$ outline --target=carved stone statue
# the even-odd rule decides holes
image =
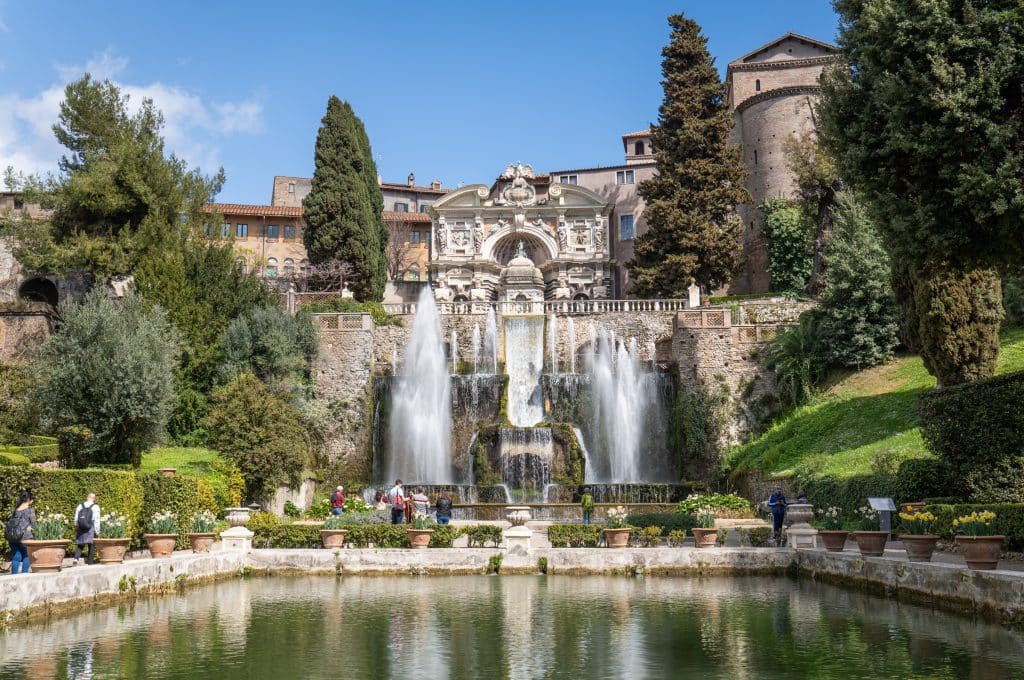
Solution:
[[[568,286],[565,278],[558,278],[558,284],[554,291],[554,299],[570,299],[572,294],[571,290]]]
[[[566,222],[560,222],[558,226],[558,237],[559,247],[561,252],[566,252],[568,248],[569,231]]]
[[[481,254],[484,237],[484,229],[482,223],[476,222],[472,229],[472,234],[473,252],[478,255]]]
[[[596,252],[603,255],[605,251],[605,229],[603,225],[599,224],[594,227],[594,248]]]
[[[448,244],[448,229],[446,224],[442,222],[438,226],[436,233],[437,245],[439,254],[444,254],[447,252]]]

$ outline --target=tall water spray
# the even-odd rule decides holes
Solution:
[[[487,314],[484,339],[484,360],[490,362],[490,373],[497,374],[498,338],[498,332],[494,308],[490,307]]]
[[[543,343],[544,339],[544,316],[535,317],[508,317],[504,318],[506,372],[509,376],[507,413],[510,421],[515,426],[532,426],[543,419],[543,399],[540,381],[544,359]]]
[[[479,324],[475,324],[473,329],[471,347],[472,355],[473,373],[480,373],[479,367],[481,344],[482,343],[480,328]]]
[[[569,316],[567,319],[567,349],[569,356],[570,373],[576,373],[576,350],[575,325],[573,317]]]
[[[451,459],[451,411],[450,378],[446,364],[441,323],[431,288],[425,287],[420,295],[410,337],[405,351],[404,374],[396,379],[390,416],[389,441],[385,480],[390,481],[399,478],[409,481],[448,485],[454,481]]]
[[[451,373],[454,375],[458,374],[458,336],[456,331],[452,329],[450,340]]]
[[[557,317],[552,313],[548,318],[548,342],[550,361],[550,366],[549,371],[552,373],[558,373],[559,369],[557,345],[558,339],[557,327],[558,321]]]

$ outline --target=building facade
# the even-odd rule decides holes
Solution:
[[[759,206],[764,200],[778,196],[791,197],[795,189],[795,178],[788,166],[783,145],[788,138],[816,131],[814,109],[820,97],[819,81],[823,71],[835,62],[838,47],[791,32],[729,63],[726,81],[728,103],[734,117],[733,142],[742,147],[743,161],[748,171],[747,188],[752,198],[752,203],[739,206],[738,211],[743,222],[741,242],[743,261],[742,271],[728,288],[730,293],[759,293],[769,291],[771,284],[768,272],[768,255]]]

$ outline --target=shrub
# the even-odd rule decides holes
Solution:
[[[69,468],[82,468],[87,466],[90,458],[91,444],[93,435],[90,429],[81,425],[70,425],[57,429],[58,457],[62,467]]]
[[[327,530],[337,530],[346,529],[347,527],[343,521],[341,516],[336,515],[332,515],[327,517],[322,526],[322,529]]]
[[[291,501],[289,500],[284,503],[283,511],[284,515],[289,517],[296,518],[300,517],[302,514],[302,510]]]
[[[597,525],[553,524],[548,527],[548,537],[552,547],[558,548],[563,547],[596,547],[601,537],[601,527]]]
[[[673,530],[668,533],[667,541],[669,546],[674,547],[682,547],[687,537],[688,529],[679,529],[677,530]]]
[[[377,548],[401,548],[409,546],[407,530],[405,525],[377,524],[362,526],[352,526],[346,540],[355,547],[365,548],[372,544]]]
[[[341,522],[347,526],[362,526],[390,524],[390,517],[388,511],[377,511],[375,510],[371,512],[357,513],[345,513],[340,516]]]
[[[781,329],[776,338],[767,348],[765,354],[765,364],[774,372],[778,394],[784,404],[797,405],[807,402],[813,391],[823,381],[827,368],[827,361],[824,355],[821,324],[821,311],[814,309],[803,313],[797,326]]]
[[[636,547],[657,547],[661,541],[661,528],[656,526],[650,526],[635,530],[631,533],[630,540],[630,545]]]
[[[88,294],[81,303],[65,303],[61,305],[62,326],[43,345],[40,352],[39,381],[34,396],[41,403],[43,422],[53,429],[77,424],[89,428],[94,435],[78,454],[79,462],[128,463],[138,467],[142,452],[157,442],[165,428],[174,403],[173,372],[178,354],[176,337],[161,307],[148,308],[139,296],[129,293],[120,304],[115,304],[100,286]]]
[[[332,508],[329,498],[325,496],[320,496],[314,500],[314,501],[304,513],[305,517],[318,518],[327,517],[330,513]]]
[[[272,392],[251,374],[245,372],[214,393],[212,410],[203,423],[209,431],[213,447],[233,460],[245,477],[247,497],[251,499],[269,497],[283,483],[296,484],[307,460],[308,448],[305,429],[301,415],[293,405],[280,396]]]
[[[805,292],[811,272],[813,256],[812,249],[812,229],[798,202],[781,197],[764,200],[759,208],[762,214],[763,233],[768,243],[768,266],[772,290],[790,294],[797,294]]]
[[[460,528],[449,525],[436,525],[428,546],[434,548],[451,548],[454,540],[462,533]]]
[[[733,494],[691,494],[677,505],[674,512],[684,514],[693,514],[698,510],[704,508],[715,510],[731,511],[739,513],[752,512],[752,506],[749,500]],[[715,512],[720,517],[726,515]]]
[[[17,465],[26,466],[30,465],[30,460],[28,457],[21,454],[10,451],[0,451],[0,465]]]
[[[222,359],[218,371],[220,378],[226,382],[243,373],[252,373],[265,383],[281,380],[297,381],[304,376],[308,365],[316,351],[317,337],[309,314],[300,314],[293,317],[278,307],[261,307],[249,311],[231,321],[221,338]]]
[[[750,527],[748,528],[738,528],[737,530],[741,543],[753,547],[767,547],[769,542],[771,529],[770,527]]]
[[[925,506],[924,510],[937,517],[932,526],[932,531],[946,539],[952,539],[957,533],[953,525],[953,520],[973,512],[992,511],[996,516],[992,521],[992,529],[995,534],[1006,536],[1003,549],[1018,551],[1024,549],[1024,504],[938,504]]]
[[[1024,371],[938,390],[922,396],[919,401],[922,435],[931,449],[949,464],[953,477],[963,480],[968,498],[975,502],[1024,502],[1024,408]]]
[[[140,520],[135,526],[140,527],[147,525],[155,512],[159,510],[173,513],[177,517],[182,519],[174,533],[179,533],[178,548],[184,548],[188,546],[187,534],[189,530],[187,518],[192,518],[204,511],[216,513],[221,509],[216,506],[211,485],[205,480],[183,476],[166,477],[157,473],[135,473],[143,491],[143,503]],[[102,499],[98,499],[103,508]]]
[[[462,533],[468,537],[468,547],[485,547],[488,543],[495,547],[499,546],[503,538],[501,527],[494,525],[488,525],[482,524],[465,527]]]
[[[652,526],[659,527],[662,535],[667,536],[674,531],[688,531],[696,525],[693,515],[674,511],[669,513],[640,513],[630,515],[627,520],[629,525],[641,529]]]
[[[930,458],[904,460],[899,466],[899,470],[895,475],[881,474],[857,475],[842,478],[815,475],[798,470],[793,479],[794,486],[803,489],[812,503],[820,507],[832,505],[846,509],[855,508],[862,504],[865,497],[892,497],[897,503],[920,500],[938,496],[948,496],[953,482],[949,468],[942,461]]]

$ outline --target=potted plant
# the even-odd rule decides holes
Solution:
[[[148,531],[143,537],[153,558],[170,556],[174,549],[178,536],[178,526],[176,514],[168,511],[164,511],[155,514],[150,520],[148,526]]]
[[[899,536],[899,540],[905,545],[908,561],[921,562],[930,562],[939,537],[931,533],[932,526],[936,519],[934,515],[927,512],[917,511],[913,512],[901,512],[899,516],[903,533]]]
[[[964,548],[967,566],[974,570],[989,570],[997,568],[1001,545],[1006,536],[994,534],[995,529],[993,523],[996,517],[996,513],[989,511],[973,512],[967,515],[954,519],[953,526],[957,533],[955,541]]]
[[[879,531],[880,519],[878,511],[868,506],[861,506],[856,510],[860,529],[852,533],[862,556],[883,556],[885,544],[888,537],[888,532]]]
[[[189,539],[191,547],[194,553],[204,553],[209,552],[215,539],[214,528],[216,524],[216,517],[210,510],[204,510],[193,517],[191,531],[189,534]]]
[[[629,539],[632,528],[628,526],[627,521],[628,514],[625,508],[621,506],[608,509],[607,516],[606,528],[603,529],[603,533],[607,547],[612,548],[624,548],[628,546]]]
[[[843,529],[842,508],[831,506],[826,509],[818,509],[822,527],[818,532],[827,551],[834,552],[843,552],[849,532]]]
[[[68,542],[68,520],[63,514],[46,511],[37,520],[36,525],[32,531],[33,538],[23,540],[29,556],[31,571],[35,573],[50,573],[59,571],[66,553]]]
[[[416,549],[426,549],[429,545],[434,529],[436,522],[433,518],[427,515],[418,515],[414,517],[411,525],[407,530],[410,547]]]
[[[717,542],[717,535],[718,531],[715,527],[715,512],[710,508],[705,507],[697,509],[695,515],[696,525],[692,530],[695,541],[696,548],[714,548]]]
[[[93,540],[99,555],[99,564],[119,564],[123,562],[130,540],[128,533],[128,521],[126,517],[115,512],[111,512],[101,516],[99,536]]]
[[[324,522],[320,532],[321,538],[324,548],[331,549],[338,549],[343,547],[348,531],[342,527],[346,526],[344,515],[330,515]],[[429,534],[427,541],[429,544]]]

